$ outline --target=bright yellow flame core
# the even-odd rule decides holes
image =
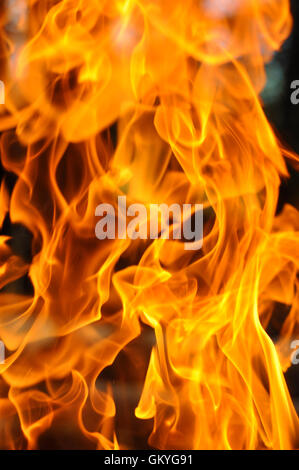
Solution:
[[[33,235],[31,263],[25,262],[7,245],[7,237],[1,237],[1,260],[0,337],[6,345],[7,359],[0,367],[0,448],[79,447],[105,449],[133,448],[141,435],[153,447],[164,449],[285,449],[298,447],[298,420],[282,373],[290,364],[288,344],[298,331],[298,300],[299,226],[297,210],[288,205],[275,217],[281,176],[288,176],[282,149],[265,117],[258,96],[265,84],[264,65],[291,31],[291,21],[288,0],[243,0],[238,1],[176,0],[28,0],[28,15],[18,22],[27,31],[26,44],[18,51],[5,28],[9,17],[2,6],[1,48],[8,94],[0,116],[2,166],[19,177],[11,194],[4,180],[0,194],[0,224],[8,213],[12,222],[24,224]],[[94,234],[96,206],[105,201],[115,205],[117,196],[124,194],[134,203],[203,203],[206,210],[205,237],[201,252],[185,252],[180,241],[98,241]],[[277,305],[283,304],[287,313],[275,346],[264,330],[277,314]],[[33,286],[33,295],[16,293],[13,282],[27,274]],[[155,342],[147,332],[142,323],[154,330]],[[107,128],[114,124],[115,142]],[[16,74],[10,72],[16,60]],[[112,374],[104,372],[112,365]]]

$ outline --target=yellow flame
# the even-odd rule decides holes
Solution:
[[[149,446],[161,449],[298,449],[298,419],[282,373],[290,366],[289,344],[298,331],[298,297],[299,229],[297,209],[288,205],[276,216],[280,179],[288,176],[285,157],[297,164],[299,159],[279,144],[264,114],[259,96],[265,84],[265,64],[290,33],[292,23],[288,0],[207,1],[203,0],[44,0],[13,3],[19,14],[11,31],[7,27],[12,15],[1,6],[1,52],[6,51],[1,65],[6,88],[6,103],[0,113],[1,161],[5,170],[17,176],[12,191],[4,178],[0,192],[0,226],[8,215],[12,224],[22,224],[32,234],[31,259],[26,261],[17,248],[18,232],[0,239],[0,339],[6,344],[6,362],[0,365],[0,449],[76,448],[99,449],[131,449]],[[193,252],[184,251],[184,244],[176,240],[97,240],[95,236],[95,207],[104,202],[116,206],[119,195],[126,195],[130,203],[203,204],[205,212],[203,249]],[[266,332],[267,326],[276,319],[278,305],[283,305],[287,312],[275,345]],[[25,276],[31,288],[21,288]],[[16,42],[21,29],[23,44]]]

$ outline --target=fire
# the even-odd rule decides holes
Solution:
[[[1,163],[6,172],[0,191],[0,222],[12,228],[0,238],[0,338],[5,346],[5,363],[0,365],[0,449],[78,448],[91,449],[130,449],[150,447],[161,449],[297,449],[299,434],[298,419],[282,373],[290,366],[289,344],[298,332],[298,299],[299,227],[297,209],[287,204],[277,216],[277,203],[281,179],[288,177],[286,158],[295,161],[299,159],[282,148],[265,116],[259,96],[266,82],[264,67],[289,34],[292,24],[288,0],[106,0],[17,0],[1,5],[1,71],[6,90],[6,105],[0,105]],[[202,249],[187,252],[179,239],[134,240],[128,239],[98,240],[95,235],[96,206],[106,203],[115,207],[120,196],[126,196],[129,204],[204,204],[204,236]],[[265,331],[282,303],[288,311],[275,344]],[[19,247],[29,245],[27,256]]]

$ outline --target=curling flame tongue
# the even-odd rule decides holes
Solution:
[[[0,246],[0,338],[6,346],[6,361],[0,365],[0,448],[26,449],[55,448],[126,449],[152,447],[164,449],[285,449],[298,447],[298,420],[282,373],[290,366],[288,346],[297,329],[298,305],[299,222],[297,210],[289,205],[276,217],[280,178],[288,176],[282,150],[265,117],[258,97],[265,84],[264,65],[290,33],[291,23],[288,0],[80,0],[13,1],[1,7],[2,78],[6,85],[6,104],[0,108],[1,160],[5,170],[16,177],[14,186],[5,179],[0,192],[0,222],[5,224]],[[97,240],[95,236],[95,209],[101,202],[116,205],[118,195],[126,195],[130,203],[203,204],[205,209],[204,243],[201,251],[185,251],[180,240]],[[278,305],[287,312],[274,344],[265,330],[278,314]],[[22,46],[15,39],[21,28]]]

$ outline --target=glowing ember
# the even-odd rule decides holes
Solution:
[[[31,235],[29,256],[19,255],[16,227],[11,240],[3,234],[0,240],[0,338],[5,348],[5,361],[0,361],[0,449],[74,448],[109,449],[159,448],[166,449],[285,449],[298,447],[299,423],[282,373],[291,365],[289,345],[294,338],[298,313],[299,222],[297,210],[289,205],[276,217],[280,178],[288,176],[283,151],[264,115],[258,96],[265,84],[264,66],[292,30],[288,0],[184,0],[33,0],[14,2],[2,7],[1,36],[2,77],[6,88],[6,103],[0,106],[1,160],[4,170],[17,176],[15,185],[4,178],[0,193],[0,223],[22,224]],[[125,196],[129,204],[141,204],[148,209],[152,204],[204,205],[204,245],[195,251],[184,250],[184,239],[121,238],[100,240],[95,236],[96,208],[105,203],[117,209],[118,198]],[[265,331],[279,303],[291,306],[275,345]]]

